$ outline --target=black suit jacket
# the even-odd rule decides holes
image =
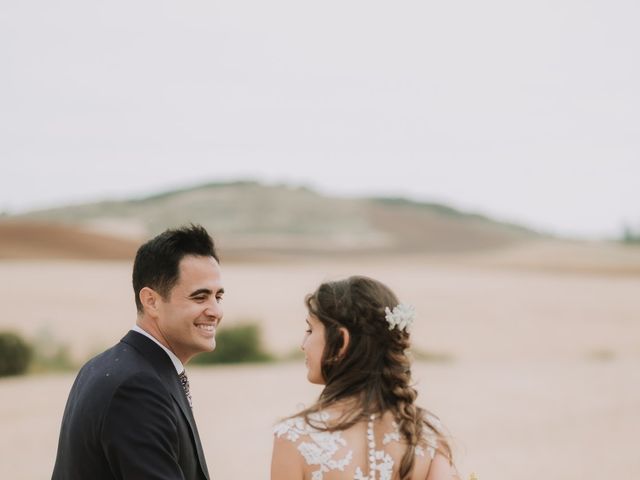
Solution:
[[[53,480],[209,480],[209,475],[194,418],[175,369],[168,355],[152,340],[131,330],[118,344],[89,361],[80,371],[71,390],[63,416]]]

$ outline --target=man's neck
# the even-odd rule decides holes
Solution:
[[[162,348],[171,360],[178,374],[184,371],[184,366],[180,359],[173,352],[151,333],[146,329],[142,326],[141,327],[138,323],[131,329],[147,337],[153,341]]]

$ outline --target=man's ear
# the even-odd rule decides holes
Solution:
[[[342,359],[345,355],[347,351],[349,345],[350,339],[350,335],[348,329],[344,327],[339,327],[339,331],[342,337],[342,345],[338,353],[337,358]]]
[[[143,307],[145,313],[152,317],[157,317],[158,313],[158,309],[160,302],[160,297],[158,293],[149,287],[145,287],[140,290],[139,294],[139,298]]]

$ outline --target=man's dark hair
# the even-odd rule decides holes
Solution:
[[[148,241],[139,248],[135,258],[132,277],[136,306],[139,313],[144,312],[139,296],[141,289],[145,287],[151,288],[160,294],[163,298],[167,298],[171,290],[179,280],[179,263],[185,255],[208,256],[215,258],[219,262],[213,240],[203,226],[191,224],[177,229],[169,229]]]

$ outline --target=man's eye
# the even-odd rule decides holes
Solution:
[[[221,297],[216,297],[216,300],[219,304],[223,299],[223,297],[219,296]]]
[[[311,329],[307,329],[306,331],[305,329],[305,333],[309,334],[313,332],[312,331]]]
[[[201,301],[205,301],[206,299],[206,297],[200,296],[196,297],[194,297],[195,300],[201,302]]]

